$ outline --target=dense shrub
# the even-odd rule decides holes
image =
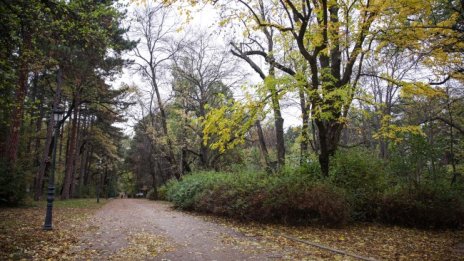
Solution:
[[[316,160],[310,160],[302,166],[295,169],[286,167],[278,173],[269,174],[250,170],[237,171],[233,173],[215,172],[203,172],[185,176],[181,181],[171,181],[159,189],[161,197],[174,202],[175,206],[184,209],[211,213],[245,220],[268,221],[278,221],[288,223],[320,223],[335,226],[341,225],[349,221],[375,221],[397,225],[432,228],[453,228],[462,227],[464,220],[464,188],[459,184],[450,185],[450,176],[422,175],[420,182],[415,179],[404,179],[404,176],[392,171],[391,163],[377,158],[372,152],[360,149],[341,151],[333,157],[329,177],[323,177]]]
[[[349,214],[343,191],[327,184],[313,179],[308,175],[304,176],[297,173],[285,173],[278,175],[269,175],[262,173],[223,173],[205,172],[186,176],[181,182],[170,183],[167,189],[167,199],[173,202],[179,208],[206,212],[248,220],[273,221],[278,220],[291,223],[300,223],[317,222],[335,226],[343,224],[347,221]]]
[[[427,184],[413,189],[404,187],[396,187],[384,195],[379,211],[380,221],[391,224],[425,228],[461,228],[464,224],[464,202],[462,198],[462,192],[457,191],[438,184]]]
[[[352,219],[360,221],[371,221],[377,219],[378,207],[382,197],[388,185],[387,180],[386,163],[380,159],[371,150],[361,149],[341,150],[333,157],[330,173],[330,180],[335,186],[346,189],[348,199],[352,210]]]
[[[18,168],[13,170],[9,169],[8,164],[0,160],[0,206],[16,206],[22,204],[26,196],[26,176],[25,172]]]

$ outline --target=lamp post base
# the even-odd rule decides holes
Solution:
[[[47,203],[47,207],[45,220],[43,228],[43,230],[52,230],[52,213],[53,207],[54,195],[55,187],[53,186],[49,186],[48,188]]]

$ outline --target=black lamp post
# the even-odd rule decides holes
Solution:
[[[54,178],[56,162],[56,149],[60,127],[61,125],[61,121],[63,117],[64,111],[58,107],[53,110],[54,124],[55,124],[54,128],[55,128],[53,136],[53,144],[52,161],[50,173],[48,181],[47,204],[46,214],[44,223],[43,230],[52,230],[52,215],[53,205],[55,190],[55,184]]]

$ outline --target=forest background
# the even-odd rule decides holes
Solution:
[[[317,222],[339,225],[352,221],[374,221],[422,227],[461,227],[464,219],[463,172],[464,143],[463,93],[464,5],[462,1],[425,0],[405,1],[238,1],[231,4],[220,1],[165,1],[122,4],[111,1],[1,1],[0,108],[0,148],[2,159],[0,166],[0,203],[8,205],[20,204],[29,198],[41,200],[50,173],[53,148],[57,147],[56,182],[60,198],[89,197],[97,193],[110,197],[123,190],[131,195],[149,190],[148,197],[172,200],[178,207],[246,219],[294,222]],[[206,10],[213,26],[197,29],[198,10]],[[114,83],[123,68],[138,80]],[[55,123],[52,112],[62,112],[64,118]],[[128,124],[133,125],[133,131],[122,131]]]

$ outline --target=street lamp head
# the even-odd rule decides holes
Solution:
[[[59,105],[58,107],[53,110],[53,115],[55,122],[61,121],[63,119],[64,115],[65,112],[63,107]]]

